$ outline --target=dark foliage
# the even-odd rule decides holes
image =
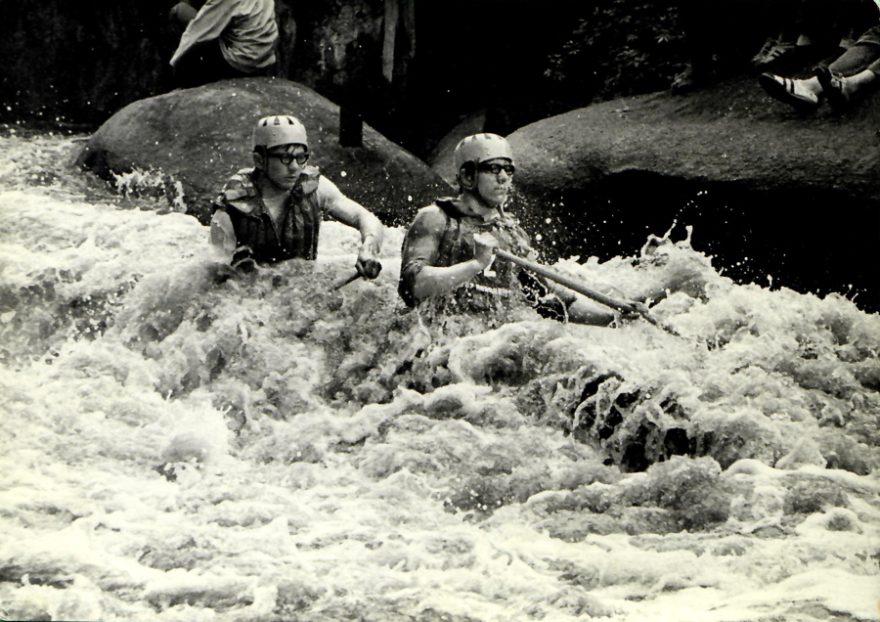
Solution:
[[[4,59],[0,83],[3,103],[0,119],[9,120],[25,119],[32,126],[64,127],[81,124],[96,126],[119,108],[132,101],[161,91],[170,73],[167,62],[174,45],[174,35],[166,26],[169,3],[147,3],[139,0],[80,2],[49,0],[39,5],[21,5],[13,0],[0,0],[0,12],[4,17],[0,26],[0,53]]]
[[[579,18],[569,37],[558,51],[549,56],[545,77],[554,87],[559,107],[566,108],[581,106],[598,99],[608,99],[618,96],[662,90],[668,87],[675,73],[681,70],[686,61],[684,39],[677,7],[666,3],[638,2],[631,0],[602,0],[585,6],[586,14]]]

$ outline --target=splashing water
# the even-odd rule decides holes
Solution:
[[[253,280],[220,280],[203,225],[177,212],[158,214],[150,197],[117,197],[70,168],[78,140],[53,136],[1,138],[0,425],[0,618],[11,619],[498,621],[505,620],[874,620],[880,598],[880,497],[878,436],[880,320],[839,295],[825,298],[734,283],[718,275],[704,256],[684,244],[655,239],[635,258],[559,262],[555,267],[610,295],[662,297],[651,313],[682,335],[676,337],[640,320],[609,328],[564,325],[526,313],[493,329],[466,317],[434,322],[428,313],[404,313],[395,293],[402,230],[389,230],[380,278],[332,291],[331,284],[352,272],[357,236],[347,228],[327,222],[317,263],[294,261],[261,270]],[[673,280],[680,291],[658,295]]]

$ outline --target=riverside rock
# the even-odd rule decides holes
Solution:
[[[509,135],[518,160],[518,187],[530,199],[550,199],[553,192],[581,189],[613,176],[637,172],[704,184],[733,184],[750,191],[809,190],[832,191],[844,199],[880,202],[880,136],[880,107],[867,99],[844,115],[835,115],[825,106],[813,114],[801,114],[767,96],[752,76],[742,76],[683,96],[667,91],[606,101],[527,125]]]
[[[639,248],[650,234],[661,235],[673,225],[692,226],[694,247],[712,254],[726,273],[742,282],[770,283],[823,294],[834,290],[853,297],[872,310],[880,309],[880,298],[874,292],[878,212],[880,205],[880,112],[877,97],[857,102],[849,112],[836,116],[825,106],[812,114],[801,114],[765,94],[753,76],[739,76],[681,96],[668,91],[605,101],[529,124],[507,136],[517,156],[517,201],[529,227],[554,243],[546,249],[606,258]]]
[[[362,147],[344,147],[339,144],[339,107],[311,89],[290,81],[274,78],[244,78],[213,83],[190,89],[181,89],[133,102],[113,115],[89,138],[77,160],[79,164],[108,179],[131,171],[158,172],[162,187],[179,196],[169,197],[204,223],[210,218],[210,203],[226,179],[238,170],[252,165],[251,130],[257,119],[268,114],[288,114],[298,117],[306,126],[313,155],[310,163],[318,166],[346,195],[359,202],[390,224],[407,221],[417,208],[450,191],[446,183],[423,162],[370,127],[364,124]]]

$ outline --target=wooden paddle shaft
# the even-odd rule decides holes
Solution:
[[[556,272],[542,265],[527,259],[519,257],[501,249],[496,249],[495,252],[497,256],[516,264],[533,272],[558,283],[563,286],[609,307],[621,311],[628,311],[641,312],[631,303],[617,300],[587,287],[571,278]]]
[[[332,288],[334,290],[338,290],[361,277],[360,273],[356,272],[350,276],[335,283]]]

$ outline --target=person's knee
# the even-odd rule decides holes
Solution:
[[[188,24],[193,19],[197,13],[197,9],[187,2],[179,2],[170,10],[170,18],[174,21],[184,26]]]

